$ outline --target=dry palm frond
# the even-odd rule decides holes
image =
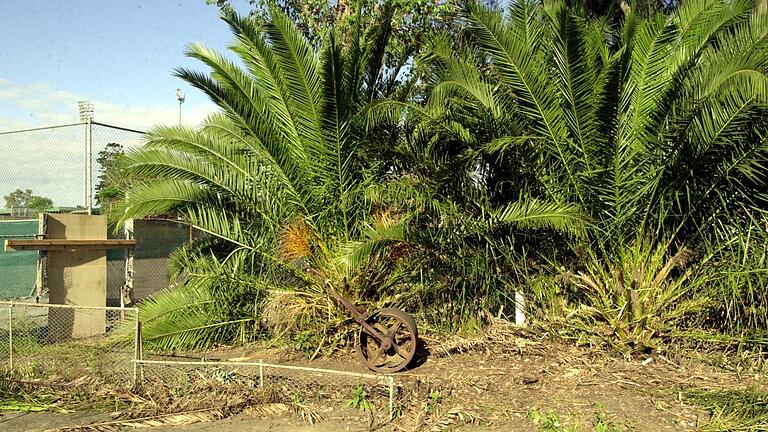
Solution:
[[[288,405],[283,403],[267,403],[247,407],[243,412],[247,415],[255,417],[278,417],[286,414],[290,412],[292,408]]]
[[[220,409],[202,409],[183,412],[157,415],[125,420],[117,420],[86,425],[57,429],[60,431],[81,431],[106,432],[117,431],[124,427],[141,428],[149,428],[163,426],[178,426],[197,423],[214,421],[225,417],[226,413]]]
[[[438,417],[428,422],[431,427],[429,428],[430,432],[442,432],[453,428],[458,425],[470,423],[474,423],[478,421],[478,417],[469,413],[460,407],[454,407]]]
[[[311,243],[314,236],[312,231],[302,219],[296,222],[287,226],[281,234],[279,240],[279,258],[287,262],[307,257],[312,253],[311,248]]]
[[[391,208],[386,208],[384,209],[378,209],[374,212],[372,216],[373,222],[373,227],[376,229],[384,229],[389,228],[395,226],[400,223],[402,219],[402,215],[393,209]]]
[[[429,405],[426,401],[419,405],[412,406],[393,426],[403,432],[415,432],[419,431],[442,432],[463,424],[476,424],[480,421],[480,417],[458,406],[445,411],[438,409],[434,411],[430,412]]]
[[[456,334],[440,340],[431,340],[427,337],[421,337],[429,343],[431,355],[438,357],[443,357],[459,353],[474,351],[488,351],[497,353],[504,352],[519,352],[525,348],[540,344],[531,338],[532,332],[514,324],[505,319],[495,317],[487,313],[486,318],[489,323],[484,332],[472,337],[463,337]]]
[[[670,258],[659,272],[651,284],[651,288],[654,289],[661,285],[663,281],[667,278],[670,272],[675,268],[685,269],[688,264],[694,255],[693,252],[687,249],[680,249],[674,256]]]
[[[314,289],[308,289],[300,291],[278,290],[271,290],[262,313],[263,323],[277,334],[307,328],[313,324],[326,321],[334,315],[337,306],[331,302],[325,293]]]
[[[395,428],[403,432],[413,432],[423,430],[427,420],[426,401],[420,406],[414,406],[401,416],[398,420],[398,422],[393,424]]]
[[[318,412],[308,405],[296,403],[265,403],[246,407],[243,411],[244,414],[254,417],[263,418],[276,417],[280,417],[293,412],[297,414],[302,420],[311,425],[313,425],[320,421],[322,418]]]
[[[321,416],[318,412],[308,405],[296,403],[291,405],[303,421],[311,425],[313,425],[322,420]]]

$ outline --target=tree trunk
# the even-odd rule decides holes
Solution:
[[[617,3],[623,12],[625,16],[629,14],[631,10],[627,0],[616,0]],[[757,0],[760,1],[767,1],[765,0]]]

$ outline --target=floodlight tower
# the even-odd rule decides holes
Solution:
[[[81,122],[85,125],[85,204],[88,215],[92,214],[93,204],[92,164],[92,125],[94,114],[94,106],[92,102],[85,100],[78,102],[79,112]]]
[[[183,104],[185,100],[185,96],[181,89],[177,88],[176,93],[176,98],[179,104],[179,123],[181,126],[182,120],[182,104]]]

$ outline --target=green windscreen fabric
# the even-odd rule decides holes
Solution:
[[[4,252],[4,248],[0,247],[0,299],[27,297],[33,291],[36,277],[36,265],[38,253],[34,251],[26,251]],[[4,244],[6,239],[34,239],[38,230],[38,220],[0,221],[0,244]]]

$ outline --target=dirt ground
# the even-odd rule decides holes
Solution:
[[[268,419],[258,419],[245,415],[238,415],[213,422],[151,428],[151,430],[161,432],[171,431],[244,432],[264,431],[281,432],[331,432],[354,431],[368,431],[367,425],[351,424],[342,419],[327,419],[320,423],[313,425],[309,425],[298,419],[287,417]],[[61,414],[42,412],[44,413],[23,413],[5,414],[0,417],[0,430],[9,432],[54,431],[65,427],[70,428],[77,425],[92,423],[109,420],[109,413],[93,413]]]
[[[293,414],[276,417],[257,417],[241,414],[215,421],[177,426],[161,426],[154,430],[205,431],[362,431],[375,429],[387,431],[456,430],[515,431],[569,430],[591,431],[599,420],[603,426],[628,431],[694,430],[708,422],[708,415],[685,399],[686,392],[692,389],[766,390],[768,384],[763,373],[746,373],[735,366],[717,367],[705,361],[693,360],[688,356],[669,354],[623,358],[595,349],[578,348],[567,344],[536,339],[510,328],[497,327],[476,338],[425,339],[425,356],[410,370],[395,377],[401,387],[397,419],[391,423],[380,417],[374,422],[342,408],[328,408],[317,425],[309,425]],[[197,355],[233,361],[252,361],[259,359],[271,362],[361,372],[366,372],[354,353],[349,352],[313,361],[306,360],[300,354],[262,345],[235,348],[221,348]],[[50,430],[109,420],[108,412],[80,412],[72,414],[45,413],[3,414],[0,418],[0,431],[25,431]],[[543,418],[550,418],[549,428]]]

